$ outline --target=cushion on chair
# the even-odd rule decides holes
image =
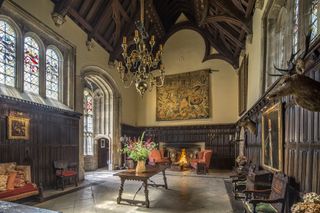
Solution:
[[[19,171],[22,171],[24,175],[25,180],[26,182],[30,182],[30,183],[32,182],[31,177],[31,169],[30,165],[17,165],[16,168],[17,172],[18,170],[18,174],[19,176]]]
[[[10,162],[8,163],[0,163],[0,175],[8,174],[10,171],[14,171],[16,167],[16,163],[14,162]]]
[[[56,171],[56,175],[59,176],[68,177],[77,175],[77,172],[72,170],[70,170],[60,171],[62,170],[58,171],[60,170]]]
[[[25,173],[23,171],[19,170],[17,171],[17,175],[14,182],[14,187],[17,188],[23,187],[27,182],[25,177]]]
[[[247,183],[247,181],[238,181],[234,183],[236,183],[236,185],[246,185]]]
[[[14,185],[17,173],[18,172],[10,172],[8,176],[7,185],[7,190],[14,190]]]
[[[15,190],[9,190],[2,192],[0,192],[0,200],[2,200],[11,201],[20,199],[26,197],[39,194],[38,188],[34,184],[28,183],[24,187],[18,188],[13,189]]]
[[[271,204],[267,203],[258,203],[256,207],[256,212],[259,213],[276,213],[278,212]],[[251,211],[249,212],[253,212],[253,205],[251,203],[247,202],[246,201],[246,205],[248,209],[249,210]]]
[[[2,191],[6,191],[7,189],[7,183],[8,175],[0,175],[0,193]]]

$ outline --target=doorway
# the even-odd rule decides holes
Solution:
[[[98,168],[101,168],[108,167],[109,157],[109,140],[105,138],[102,138],[98,140]]]

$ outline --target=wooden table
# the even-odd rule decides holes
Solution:
[[[157,167],[148,167],[146,172],[142,173],[136,174],[135,170],[128,170],[124,171],[114,174],[114,176],[119,176],[121,180],[121,184],[119,190],[119,194],[117,199],[117,203],[120,204],[122,200],[130,204],[138,204],[140,203],[148,208],[150,204],[148,194],[149,194],[148,190],[148,186],[161,187],[165,187],[163,188],[168,189],[166,175],[165,176],[165,171],[167,168],[167,166],[159,166]],[[141,181],[144,188],[145,200],[146,201],[143,201],[127,199],[122,198],[122,196],[124,184],[126,180]],[[163,176],[164,184],[157,184],[150,180],[151,177],[159,173],[162,172]],[[151,182],[153,183],[148,183],[148,179]],[[141,189],[140,187],[137,192]]]
[[[58,213],[57,211],[53,211],[45,209],[38,208],[30,206],[20,204],[9,202],[4,201],[0,201],[0,212],[3,213]]]

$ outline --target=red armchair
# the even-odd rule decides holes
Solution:
[[[148,164],[153,166],[157,164],[169,164],[170,162],[170,161],[167,157],[163,157],[163,155],[160,150],[155,149],[151,151],[149,155],[149,160]]]
[[[198,158],[191,161],[191,166],[195,169],[197,169],[197,164],[200,163],[205,163],[207,171],[208,169],[209,168],[212,155],[212,150],[203,150],[205,151],[200,151],[198,154]]]

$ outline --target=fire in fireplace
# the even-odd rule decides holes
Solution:
[[[179,161],[177,163],[181,166],[188,166],[189,161],[188,161],[186,153],[186,149],[184,147],[181,151],[181,153]]]

